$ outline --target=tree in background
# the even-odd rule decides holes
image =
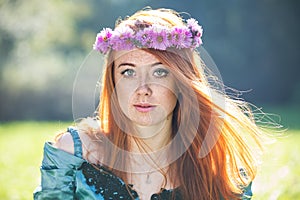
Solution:
[[[0,93],[1,97],[0,102],[0,120],[21,119],[41,119],[48,115],[48,119],[55,118],[64,119],[71,118],[65,110],[70,110],[70,97],[68,102],[59,100],[69,96],[72,91],[71,81],[74,75],[74,68],[82,61],[83,55],[86,49],[86,35],[90,33],[81,32],[78,26],[78,22],[89,15],[89,9],[87,4],[73,1],[46,1],[32,0],[28,1],[16,0],[2,3],[0,9],[0,44],[1,48],[0,57],[1,61],[0,76]]]
[[[224,84],[239,90],[253,90],[242,97],[256,104],[299,104],[300,98],[300,80],[298,76],[300,70],[298,66],[300,62],[299,37],[300,33],[299,20],[299,1],[292,0],[282,1],[278,0],[270,1],[265,0],[249,1],[193,1],[188,3],[181,0],[149,1],[145,0],[89,0],[85,1],[75,0],[70,1],[6,0],[0,0],[0,120],[33,119],[47,119],[72,120],[72,86],[77,70],[92,47],[97,32],[104,27],[113,27],[116,19],[120,16],[124,17],[148,5],[154,8],[165,7],[187,12],[200,21],[204,28],[204,45],[215,61],[223,77]]]

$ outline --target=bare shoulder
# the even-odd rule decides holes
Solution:
[[[74,154],[74,144],[72,136],[69,132],[65,132],[65,133],[60,134],[57,138],[55,143],[54,144],[55,147],[71,154]]]
[[[84,159],[92,163],[99,164],[101,159],[100,157],[101,151],[101,144],[93,139],[92,140],[91,136],[84,131],[78,131],[79,137],[81,141],[82,145],[82,155]],[[59,134],[56,139],[56,141],[54,145],[55,147],[62,150],[66,152],[74,155],[74,143],[73,138],[70,132],[64,132],[66,133]]]

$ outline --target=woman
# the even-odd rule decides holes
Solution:
[[[138,12],[117,24],[115,30],[105,29],[98,34],[94,49],[107,56],[97,117],[84,119],[75,127],[70,127],[67,132],[59,135],[55,144],[45,143],[44,158],[41,169],[42,175],[41,187],[37,188],[34,194],[34,199],[198,199],[252,199],[251,183],[256,173],[256,150],[260,148],[261,131],[257,126],[250,110],[245,102],[231,98],[215,88],[208,79],[208,71],[195,48],[201,45],[202,29],[194,19],[184,21],[175,11],[167,9],[146,9]],[[217,85],[221,84],[216,80]]]

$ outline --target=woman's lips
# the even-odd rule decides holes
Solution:
[[[137,111],[145,113],[146,112],[152,111],[155,107],[154,105],[148,104],[134,104],[134,108],[135,107]]]

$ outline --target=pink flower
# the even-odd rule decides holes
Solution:
[[[137,30],[128,26],[117,27],[113,32],[110,28],[105,28],[97,35],[96,40],[93,46],[94,49],[104,54],[106,54],[110,49],[118,51],[119,50],[129,50],[135,47],[140,48],[152,48],[160,50],[165,50],[170,47],[173,47],[178,49],[187,48],[196,48],[202,44],[202,39],[201,39],[203,31],[202,28],[195,19],[192,18],[187,20],[186,26],[177,26],[170,28],[166,26],[162,26],[157,24],[150,25],[142,23],[136,23],[138,30]]]
[[[138,31],[135,36],[135,40],[138,46],[145,47],[149,47],[152,41],[151,42],[151,38],[150,35],[152,30],[150,28],[146,28],[142,30],[140,30]]]
[[[200,31],[201,28],[202,30],[201,26],[198,25],[198,21],[193,18],[191,18],[187,20],[187,27],[190,28],[193,32]]]
[[[105,54],[110,48],[110,40],[112,36],[112,29],[108,28],[106,28],[101,31],[101,32],[97,34],[96,40],[93,46],[93,49],[100,51],[100,52]]]
[[[201,45],[202,44],[202,40],[201,37],[194,37],[193,42],[191,46],[191,48],[195,48]]]
[[[164,27],[159,25],[152,25],[152,30],[149,34],[152,39],[152,41],[150,45],[150,49],[151,48],[162,50],[166,50],[166,48],[170,46],[170,44],[168,38],[168,33]]]
[[[198,21],[194,20],[196,19],[191,18],[187,20],[187,25],[190,30],[191,30],[193,39],[193,42],[191,47],[193,48],[197,47],[202,44],[202,39],[201,39],[203,32],[203,30],[201,26],[199,26]]]
[[[115,50],[130,50],[130,49],[134,48],[134,45],[131,40],[132,40],[134,33],[134,31],[130,28],[126,26],[124,27],[120,27],[116,28],[113,35],[111,40],[112,48]]]
[[[177,48],[188,48],[190,46],[192,39],[192,35],[189,30],[188,28],[184,27],[174,27],[171,32],[171,41],[173,46]]]

